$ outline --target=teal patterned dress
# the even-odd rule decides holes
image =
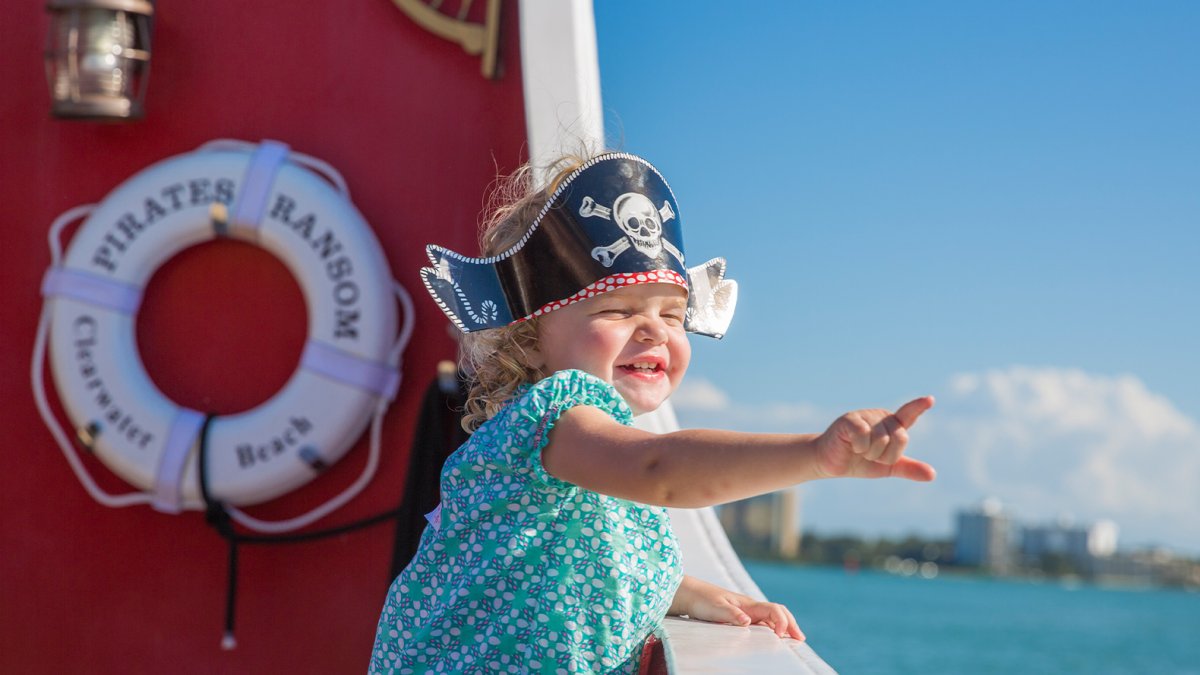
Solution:
[[[598,494],[555,478],[544,469],[540,458],[550,430],[561,413],[576,405],[595,406],[626,426],[632,422],[632,412],[609,383],[581,371],[568,369],[524,389],[447,460],[442,473],[440,515],[423,533],[417,554],[392,584],[379,621],[370,666],[370,673],[527,673],[636,673],[643,642],[664,618],[682,577],[679,549],[665,509]]]

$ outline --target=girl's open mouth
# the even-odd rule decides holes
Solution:
[[[655,362],[637,362],[619,366],[624,371],[635,374],[650,375],[664,371],[662,364]]]

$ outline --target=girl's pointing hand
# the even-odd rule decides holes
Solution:
[[[850,412],[837,419],[827,430],[816,439],[817,467],[821,477],[849,477],[872,478],[895,477],[918,481],[931,481],[936,473],[931,466],[923,462],[904,456],[908,440],[907,430],[927,411],[935,405],[933,397],[927,396],[907,402],[894,413],[879,409],[869,409]]]

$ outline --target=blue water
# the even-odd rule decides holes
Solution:
[[[1105,673],[1200,674],[1200,593],[1166,590],[1123,590],[945,575],[932,579],[895,576],[880,572],[848,573],[836,568],[802,567],[747,561],[747,570],[770,599],[786,604],[794,613],[814,650],[842,675],[886,675],[940,673],[1100,674]]]

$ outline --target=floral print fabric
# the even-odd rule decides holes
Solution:
[[[452,672],[457,673],[531,672],[552,673],[637,672],[642,643],[664,617],[682,577],[678,548],[665,508],[649,506],[592,492],[553,477],[542,467],[541,454],[551,428],[562,413],[576,404],[598,407],[626,426],[632,422],[631,411],[610,384],[580,370],[561,371],[521,391],[514,401],[476,431],[469,441],[449,457],[442,471],[440,522],[425,529],[416,555],[392,585],[379,622],[370,667],[370,673]]]

